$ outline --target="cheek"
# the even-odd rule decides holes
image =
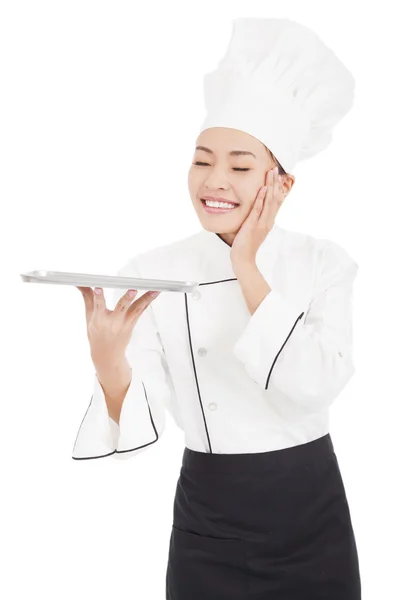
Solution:
[[[197,190],[200,186],[201,180],[200,174],[192,169],[190,169],[188,175],[188,186],[190,193],[195,195]]]
[[[251,178],[249,177],[237,183],[235,187],[235,192],[237,196],[245,206],[252,204],[254,201],[260,188],[264,183],[258,178]]]

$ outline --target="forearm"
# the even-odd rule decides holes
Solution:
[[[233,268],[239,283],[249,311],[252,316],[253,314],[269,292],[271,291],[271,288],[259,270],[255,263],[237,263]]]
[[[95,368],[97,377],[105,395],[108,413],[111,418],[118,424],[120,416],[122,405],[131,382],[132,373],[131,368],[125,356],[124,358],[115,362],[97,362],[93,361]]]

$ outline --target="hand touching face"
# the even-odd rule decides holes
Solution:
[[[234,239],[231,248],[230,256],[232,263],[246,262],[251,263],[255,262],[256,255],[259,248],[272,228],[274,224],[277,213],[284,200],[285,196],[281,178],[278,174],[278,167],[268,170],[265,181],[265,185],[260,188],[257,194],[249,214],[242,224]]]

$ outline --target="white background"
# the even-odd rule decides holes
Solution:
[[[94,372],[86,336],[83,297],[75,287],[23,284],[20,272],[42,269],[114,274],[131,255],[192,235],[201,228],[187,190],[187,175],[204,113],[202,76],[217,67],[231,35],[231,19],[238,16],[289,17],[314,29],[356,76],[355,106],[335,130],[332,145],[315,158],[296,165],[296,182],[276,220],[281,226],[337,241],[360,265],[354,296],[355,376],[331,408],[331,432],[346,488],[358,546],[364,600],[398,596],[399,482],[399,306],[398,161],[399,157],[398,24],[390,3],[334,2],[203,2],[51,1],[24,2],[12,0],[1,3],[0,26],[2,328],[1,541],[3,553],[0,595],[8,600],[36,597],[61,600],[128,599],[152,600],[165,598],[165,574],[174,495],[184,445],[182,433],[169,418],[163,438],[129,461],[103,460],[72,461],[73,441],[90,400]]]

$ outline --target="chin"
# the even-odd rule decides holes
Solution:
[[[229,224],[230,216],[229,214],[223,215],[217,215],[207,214],[204,210],[202,206],[195,205],[195,211],[197,215],[199,221],[202,227],[207,231],[215,233],[228,234],[234,234],[240,229],[241,223],[239,218],[236,225]]]
[[[204,220],[199,219],[201,225],[204,230],[214,233],[220,233],[219,228],[215,227],[217,226],[212,227],[209,223],[205,223]]]

